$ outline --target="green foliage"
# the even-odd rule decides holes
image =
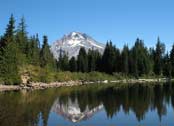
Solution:
[[[31,37],[27,43],[26,48],[27,51],[26,52],[27,59],[29,64],[36,65],[40,65],[40,50],[38,46],[38,42],[35,36]]]
[[[102,68],[103,70],[102,71],[107,73],[112,74],[115,68],[116,56],[116,51],[115,53],[116,49],[114,45],[113,47],[111,40],[109,43],[107,42],[104,52],[103,56],[102,57]]]
[[[58,71],[60,72],[55,72],[48,70],[45,69],[40,67],[33,66],[30,66],[23,68],[27,70],[24,71],[30,75],[30,79],[32,79],[29,81],[38,82],[44,82],[46,83],[60,81],[58,82],[70,81],[74,80],[74,81],[78,80],[89,81],[98,81],[109,80],[113,80],[117,79],[115,77],[104,73],[98,72],[80,73],[82,72],[62,72]]]
[[[7,26],[6,31],[3,37],[2,38],[0,45],[1,48],[5,47],[8,43],[13,42],[14,42],[14,38],[15,28],[15,20],[13,16],[12,14],[9,20],[9,22]]]
[[[57,63],[58,69],[62,71],[68,71],[70,66],[69,67],[69,62],[68,55],[66,53],[62,55],[62,52],[60,52],[59,61]]]
[[[25,20],[23,16],[21,19],[21,21],[18,26],[16,36],[16,41],[18,45],[21,52],[22,53],[27,54],[26,46],[27,46],[28,39],[27,34]]]
[[[0,51],[0,75],[1,79],[3,82],[3,83],[8,85],[15,84],[20,84],[20,76],[19,76],[17,63],[18,59],[18,51],[14,43],[9,43],[7,46]]]
[[[89,48],[88,53],[88,72],[100,70],[99,66],[100,68],[101,56],[101,55],[98,50],[92,50],[94,49],[90,50]]]
[[[69,62],[69,68],[71,72],[73,72],[77,71],[77,63],[75,57],[72,57]]]
[[[164,58],[163,61],[163,75],[167,77],[171,77],[171,70],[172,72],[171,67],[172,69],[170,58],[168,53],[167,53]]]
[[[154,73],[157,75],[161,75],[162,73],[163,62],[162,59],[163,61],[163,57],[165,50],[165,45],[162,43],[161,42],[159,38],[158,38],[157,42],[156,47],[154,58]]]
[[[122,68],[121,66],[121,72],[127,74],[129,73],[129,50],[128,46],[125,45],[121,54],[121,62],[122,66],[121,64]]]
[[[88,59],[87,54],[85,50],[85,48],[81,48],[79,52],[78,59],[77,58],[78,71],[81,72],[87,72],[88,70]]]
[[[41,67],[49,69],[53,69],[52,70],[56,68],[55,61],[53,55],[50,51],[50,46],[49,48],[47,36],[44,36],[43,39],[43,45],[40,52],[40,63]]]
[[[130,65],[131,73],[136,77],[140,76],[144,74],[149,74],[150,70],[150,60],[147,48],[145,47],[143,41],[139,39],[137,39],[134,46],[131,51],[131,57],[130,55],[131,61]]]
[[[173,78],[174,76],[174,45],[173,43],[172,49],[170,53],[170,57],[171,67],[172,65],[171,70],[171,74]]]
[[[11,15],[9,22],[8,26],[7,24],[6,32],[3,37],[0,44],[0,76],[2,82],[3,80],[3,83],[8,85],[13,84],[19,84],[20,82],[20,77],[18,73],[18,63],[19,51],[14,39],[15,37],[15,21],[13,15]]]

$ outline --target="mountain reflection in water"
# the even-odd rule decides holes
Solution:
[[[89,109],[88,105],[83,112],[81,110],[78,104],[78,102],[76,99],[75,102],[72,102],[70,98],[68,101],[69,102],[65,104],[61,104],[58,99],[57,101],[56,99],[56,101],[53,106],[52,105],[51,111],[57,113],[59,115],[63,116],[64,118],[69,120],[70,121],[74,122],[78,122],[82,120],[85,120],[91,117],[92,117],[92,115],[99,111],[103,108],[103,105],[100,105],[92,109]]]
[[[67,88],[51,89],[28,92],[20,91],[22,92],[12,92],[0,93],[0,126],[29,126],[42,125],[46,126],[63,125],[73,125],[75,122],[75,125],[94,125],[108,125],[112,124],[119,125],[132,125],[130,126],[141,125],[145,126],[148,125],[157,125],[174,126],[174,115],[173,111],[174,105],[174,84],[154,85],[155,86],[140,85],[136,84],[131,86],[122,86],[120,87],[112,85],[100,85],[84,86]],[[128,121],[121,121],[126,120]]]

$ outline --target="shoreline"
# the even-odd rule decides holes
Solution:
[[[102,81],[80,81],[82,80],[74,81],[58,82],[42,83],[44,82],[30,82],[29,84],[13,85],[0,85],[0,92],[11,91],[29,90],[38,90],[50,88],[68,87],[77,86],[85,85],[96,84],[108,84],[110,83],[115,84],[113,83],[117,84],[119,83],[126,84],[141,83],[139,84],[148,83],[163,83],[167,82],[174,81],[174,79],[160,78],[158,79],[128,79],[120,80],[110,81],[106,80]]]

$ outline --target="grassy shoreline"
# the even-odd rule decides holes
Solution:
[[[173,81],[172,79],[169,79],[162,76],[145,75],[141,77],[137,78],[127,75],[119,73],[113,73],[112,75],[100,72],[91,72],[87,73],[75,72],[68,72],[70,71],[63,72],[59,71],[59,72],[54,71],[50,71],[46,69],[43,69],[39,67],[30,65],[32,66],[22,67],[21,68],[20,73],[21,79],[21,83],[18,85],[4,85],[4,84],[0,82],[0,92],[5,91],[24,90],[31,90],[40,89],[53,88],[71,86],[87,85],[96,84],[107,84],[111,83],[117,85],[123,84],[128,85],[126,84],[143,83],[149,83],[149,85],[152,85],[152,83],[159,83]]]
[[[97,71],[85,73],[79,72],[61,71],[54,71],[46,69],[44,69],[40,67],[29,65],[20,68],[20,72],[19,72],[21,76],[28,79],[29,82],[42,82],[46,83],[55,82],[75,81],[80,81],[78,80],[87,81],[102,81],[106,80],[111,81],[120,80],[137,79],[136,76],[128,75],[122,73],[118,73],[108,74],[101,72],[95,72]],[[140,77],[138,79],[151,79],[166,78],[163,76],[157,76],[153,74],[148,74],[150,75],[143,75]]]

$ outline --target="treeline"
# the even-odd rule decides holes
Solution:
[[[83,48],[81,48],[77,57],[78,58],[72,57],[68,62],[68,58],[66,54],[65,53],[63,57],[61,53],[60,52],[59,60],[58,64],[59,64],[58,68],[63,71],[67,71],[69,70],[72,72],[90,72],[95,71],[104,72],[110,74],[119,73],[123,75],[130,76],[128,75],[133,76],[137,78],[145,75],[152,76],[157,76],[174,77],[174,44],[170,53],[165,53],[165,47],[164,43],[161,42],[159,38],[158,37],[157,43],[155,48],[150,48],[148,49],[144,44],[143,40],[142,40],[138,38],[137,39],[133,47],[129,49],[128,45],[125,45],[122,50],[118,49],[115,45],[113,45],[111,41],[107,42],[103,55],[102,55],[96,50],[89,50],[88,52]]]
[[[148,49],[144,44],[143,40],[139,39],[136,40],[135,45],[131,48],[128,47],[128,45],[125,45],[122,50],[118,49],[111,41],[107,43],[103,54],[101,54],[96,50],[91,50],[93,49],[87,51],[83,48],[81,48],[77,57],[73,57],[69,59],[67,54],[62,52],[60,54],[58,61],[55,60],[52,53],[50,52],[50,48],[47,36],[43,36],[43,41],[41,46],[38,34],[29,37],[26,28],[25,19],[22,17],[20,22],[16,28],[15,25],[15,18],[11,15],[4,34],[0,38],[0,83],[7,84],[17,84],[21,83],[20,69],[28,65],[36,66],[46,70],[47,71],[57,72],[60,71],[83,72],[90,72],[95,71],[104,72],[109,74],[113,74],[118,73],[128,76],[133,76],[137,78],[144,75],[154,76],[155,75],[159,76],[174,77],[174,44],[170,53],[165,53],[165,46],[158,37],[157,43],[155,48]]]

